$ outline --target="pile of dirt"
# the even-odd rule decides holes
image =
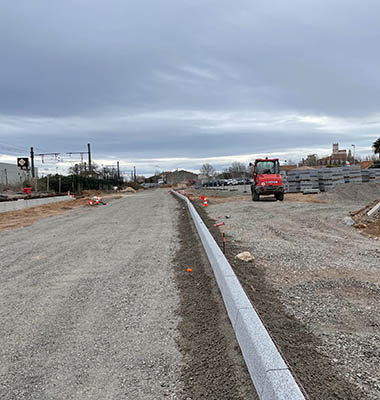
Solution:
[[[356,201],[371,202],[375,199],[380,198],[380,183],[374,183],[353,183],[339,184],[333,189],[331,191],[320,194],[318,197],[323,200],[336,201]]]
[[[93,193],[97,193],[101,194],[101,192],[91,191],[86,192],[90,196],[84,196],[75,200],[65,201],[54,203],[50,203],[30,208],[2,213],[0,213],[0,230],[15,229],[29,226],[41,219],[62,214],[69,210],[84,206],[88,206],[88,200],[93,197]],[[124,196],[120,195],[111,194],[103,196],[103,199],[112,200],[118,199]]]
[[[350,213],[352,218],[355,222],[355,227],[362,233],[367,236],[376,238],[380,238],[380,211],[375,212],[373,215],[369,216],[367,215],[368,211],[372,209],[374,206],[380,202],[380,198],[375,201],[359,210],[355,212]]]

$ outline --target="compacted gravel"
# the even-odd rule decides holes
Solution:
[[[0,399],[153,399],[179,392],[181,385],[179,373],[182,357],[176,345],[176,327],[180,319],[175,312],[179,304],[179,295],[175,284],[171,261],[177,248],[175,202],[163,194],[156,197],[144,194],[114,201],[105,206],[81,208],[58,217],[47,218],[27,228],[0,232],[0,268],[1,274],[0,295]]]
[[[368,203],[370,199],[380,198],[380,185],[363,185],[363,199],[359,185],[355,185],[355,191],[350,191],[349,187],[315,197],[315,202],[290,201],[278,202],[272,200],[252,202],[249,196],[237,195],[235,202],[232,194],[214,198],[210,191],[207,214],[210,219],[226,223],[213,233],[218,237],[223,231],[228,239],[229,255],[237,273],[247,291],[261,304],[260,293],[271,292],[277,299],[292,328],[277,329],[281,319],[274,321],[269,310],[262,304],[264,317],[277,333],[284,348],[302,331],[308,342],[308,348],[295,357],[297,346],[293,346],[286,356],[293,361],[296,372],[313,398],[325,398],[380,399],[380,241],[361,235],[355,228],[344,224],[344,219],[351,212],[359,209]],[[256,258],[253,263],[238,263],[234,257],[238,252],[245,250],[252,252]],[[325,365],[325,371],[307,372],[307,367],[314,362]],[[319,387],[313,387],[319,376],[327,373],[324,385],[322,380]],[[323,385],[328,388],[328,394],[317,396]],[[336,380],[334,386],[330,387],[329,377]],[[302,334],[298,339],[302,343]]]
[[[184,206],[163,190],[155,190],[112,201],[107,206],[87,207],[69,211],[65,214],[44,219],[26,228],[0,232],[0,399],[9,400],[94,399],[184,399],[255,399],[255,392],[236,342],[208,264]],[[191,264],[193,273],[186,272]]]

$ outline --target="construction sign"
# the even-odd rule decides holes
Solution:
[[[29,168],[29,158],[25,157],[21,157],[23,158],[17,158],[17,165],[20,169],[24,170],[28,170]]]

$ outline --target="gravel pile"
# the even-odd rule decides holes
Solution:
[[[318,196],[319,198],[328,200],[341,202],[341,201],[364,202],[370,202],[380,197],[380,183],[370,182],[372,183],[352,183],[338,184],[335,188],[328,192],[323,193]]]
[[[256,257],[255,266],[263,268],[266,280],[277,289],[282,303],[288,315],[300,321],[313,335],[322,341],[317,351],[329,357],[331,365],[335,365],[344,380],[364,390],[368,399],[380,399],[380,371],[378,367],[380,359],[380,249],[379,242],[359,234],[355,228],[344,225],[343,220],[351,211],[360,209],[373,195],[374,184],[360,184],[363,188],[362,196],[356,190],[358,186],[354,184],[346,184],[325,195],[329,200],[328,204],[289,202],[251,202],[243,201],[214,203],[210,200],[207,212],[210,217],[217,220],[219,215],[226,224],[219,229],[241,250],[251,251]],[[351,194],[349,198],[346,189]]]

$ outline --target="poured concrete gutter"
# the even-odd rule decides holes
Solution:
[[[236,336],[253,382],[260,400],[301,400],[305,399],[293,376],[256,312],[227,260],[190,201],[178,192],[172,191],[172,193],[186,202],[214,273]]]
[[[26,200],[23,199],[15,201],[6,201],[0,203],[0,213],[4,213],[6,212],[19,210],[38,206],[51,203],[58,202],[66,201],[76,199],[72,196],[59,196],[53,197],[34,199]]]

